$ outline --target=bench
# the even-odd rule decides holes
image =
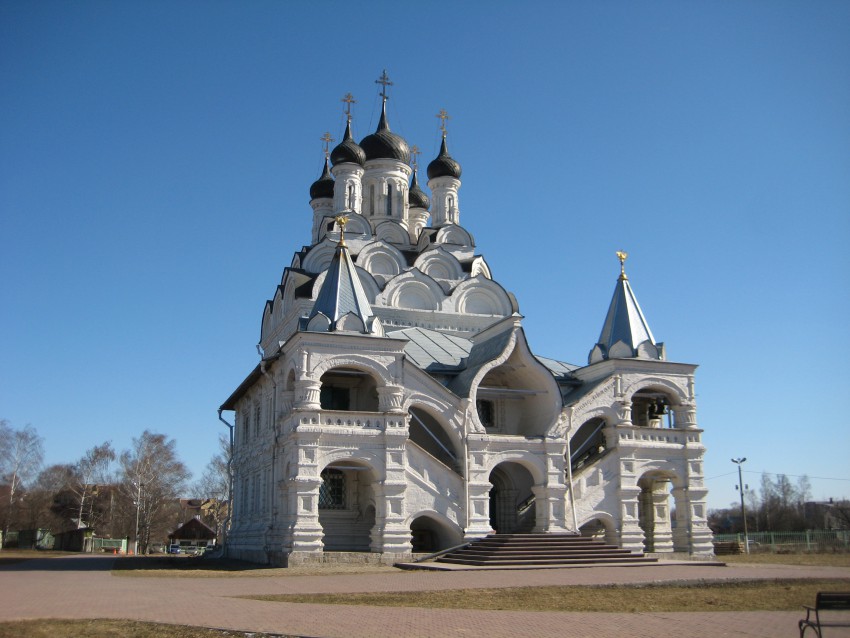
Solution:
[[[818,637],[823,637],[822,630],[826,627],[850,627],[850,616],[824,621],[820,619],[820,611],[850,611],[850,592],[819,592],[816,597],[815,607],[803,606],[807,611],[806,618],[799,621],[800,638],[804,636],[806,629],[812,628]]]

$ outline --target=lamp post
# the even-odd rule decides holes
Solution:
[[[741,509],[744,531],[745,551],[748,555],[750,553],[745,505],[744,494],[744,485],[742,479],[742,472],[741,465],[747,460],[746,457],[730,460],[738,466],[739,482],[737,487],[740,491]]]
[[[137,487],[136,512],[135,531],[134,555],[138,555],[139,541],[139,521],[140,517],[141,495],[141,491],[144,484],[140,481]]]

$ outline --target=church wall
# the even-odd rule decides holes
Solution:
[[[622,335],[594,346],[593,363],[558,379],[532,355],[524,338],[516,299],[496,282],[459,217],[460,166],[447,155],[444,127],[443,154],[430,167],[431,209],[409,209],[411,167],[397,158],[406,157],[405,142],[385,128],[360,150],[350,137],[343,161],[332,168],[336,181],[331,199],[327,174],[313,186],[305,223],[312,223],[312,245],[297,252],[261,317],[262,362],[226,409],[235,409],[233,515],[228,544],[231,557],[282,564],[336,558],[390,561],[409,557],[415,543],[447,543],[491,533],[491,492],[500,481],[502,515],[521,505],[534,532],[599,531],[625,548],[710,554],[701,434],[697,421],[693,365],[666,362],[663,344],[653,342],[647,324],[640,344],[626,344]],[[568,486],[569,438],[593,418],[605,425],[575,474],[571,493]],[[411,407],[427,413],[452,452],[426,442],[428,427],[417,424],[411,441]],[[354,274],[344,290],[327,270],[342,263],[340,255],[355,262]],[[406,354],[406,337],[428,339],[428,330],[443,333]],[[335,316],[330,300],[315,308],[318,299],[358,300]],[[621,274],[618,284],[637,309],[620,254]],[[329,502],[330,485],[346,485],[344,502]],[[469,340],[455,349],[442,334]],[[431,212],[432,227],[415,232]],[[427,372],[416,364],[434,360]],[[400,329],[420,327],[401,338]],[[333,218],[346,211],[350,219]]]

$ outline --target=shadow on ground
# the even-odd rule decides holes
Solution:
[[[155,556],[141,556],[119,557],[112,568],[116,571],[135,572],[151,572],[167,570],[175,570],[187,572],[251,572],[258,573],[275,568],[271,566],[223,558],[171,556],[153,555]]]
[[[108,556],[84,554],[70,556],[25,558],[25,557],[0,557],[0,570],[7,572],[19,571],[23,572],[42,571],[46,572],[69,571],[110,571],[116,559],[114,556]]]

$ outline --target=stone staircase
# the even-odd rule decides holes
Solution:
[[[473,542],[469,545],[436,558],[434,562],[462,565],[492,567],[524,567],[568,565],[588,565],[657,563],[657,559],[607,544],[603,541],[572,534],[493,534]]]

